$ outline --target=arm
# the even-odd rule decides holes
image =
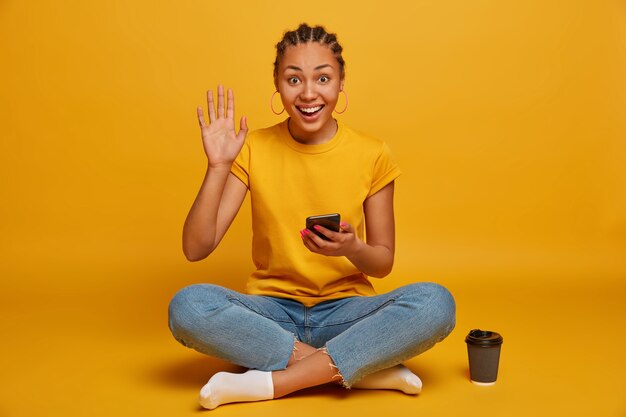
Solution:
[[[230,173],[230,168],[212,169],[208,167],[200,190],[187,216],[183,229],[183,251],[187,259],[191,261],[197,261],[206,258],[218,245],[234,219],[247,193],[247,187],[240,180]]]
[[[334,232],[322,227],[316,229],[331,240],[327,242],[306,229],[301,231],[303,242],[307,248],[313,252],[331,256],[346,256],[360,271],[369,276],[381,278],[389,274],[393,266],[395,249],[395,230],[393,204],[394,183],[392,182],[364,201],[364,210],[366,226],[366,242],[359,239],[354,233],[352,226],[346,223],[341,223],[341,232]]]
[[[247,191],[246,186],[230,173],[231,166],[243,145],[247,130],[246,118],[242,116],[239,133],[235,132],[233,119],[234,115],[234,97],[232,91],[228,90],[228,105],[224,105],[224,93],[223,86],[218,86],[218,96],[217,115],[216,117],[212,91],[207,92],[207,99],[210,124],[206,123],[202,109],[198,108],[197,113],[202,135],[203,145],[208,161],[208,165],[204,180],[196,198],[187,216],[183,229],[183,252],[189,261],[196,261],[206,258],[218,245],[239,209]]]

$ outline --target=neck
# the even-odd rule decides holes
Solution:
[[[308,145],[316,145],[323,144],[329,141],[334,137],[338,130],[338,123],[336,119],[331,119],[328,124],[317,131],[313,132],[304,132],[300,133],[292,129],[291,122],[291,118],[289,118],[287,122],[287,128],[292,138],[297,142]]]

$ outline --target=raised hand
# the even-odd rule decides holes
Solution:
[[[207,103],[208,107],[209,123],[207,124],[202,107],[197,107],[197,116],[201,130],[204,149],[208,159],[210,167],[226,166],[229,167],[235,159],[242,147],[248,131],[247,123],[247,119],[244,115],[240,121],[240,128],[238,134],[235,130],[234,121],[234,95],[231,89],[227,89],[227,103],[225,103],[224,96],[224,86],[218,85],[217,116],[216,113],[212,90],[207,91]]]

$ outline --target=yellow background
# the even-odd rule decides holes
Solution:
[[[345,50],[349,109],[341,118],[352,127],[387,140],[405,172],[397,183],[397,259],[393,275],[375,283],[381,292],[414,281],[438,281],[451,289],[458,302],[458,328],[445,342],[408,364],[424,379],[425,392],[417,398],[389,392],[348,392],[322,387],[279,401],[223,407],[213,412],[225,415],[317,415],[321,414],[458,415],[465,409],[489,409],[500,415],[626,415],[623,385],[626,363],[623,357],[626,277],[626,7],[623,1],[490,0],[293,2],[144,1],[0,1],[0,274],[2,343],[0,349],[0,415],[194,415],[196,392],[213,371],[230,367],[182,348],[169,336],[165,320],[168,300],[177,289],[194,282],[214,282],[241,290],[251,267],[249,204],[245,204],[224,242],[211,258],[196,264],[186,263],[180,249],[181,225],[202,179],[205,162],[194,112],[207,90],[222,82],[235,90],[238,115],[246,114],[253,129],[280,121],[269,111],[275,45],[284,31],[304,21],[336,31]],[[475,326],[500,331],[505,338],[499,382],[492,388],[476,388],[468,382],[464,335]]]

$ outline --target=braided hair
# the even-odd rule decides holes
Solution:
[[[321,26],[310,27],[305,23],[301,23],[297,30],[285,32],[281,41],[277,43],[276,47],[277,53],[274,65],[274,77],[276,78],[278,74],[278,67],[281,59],[284,55],[286,50],[289,46],[294,46],[311,42],[317,42],[330,48],[339,64],[341,78],[344,78],[345,72],[345,62],[341,54],[343,50],[342,46],[338,43],[336,34],[327,32],[325,28]]]

